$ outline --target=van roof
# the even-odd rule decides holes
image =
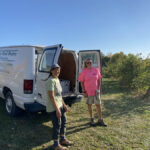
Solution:
[[[11,46],[4,46],[0,47],[1,48],[5,48],[18,47],[31,47],[40,48],[44,48],[46,46],[36,45],[13,45]]]

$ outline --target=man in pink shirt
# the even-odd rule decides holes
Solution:
[[[98,68],[96,68],[92,67],[92,60],[88,58],[88,59],[85,60],[84,64],[85,66],[80,75],[78,79],[79,79],[80,83],[81,81],[82,92],[84,96],[85,98],[86,96],[86,104],[88,104],[88,108],[91,120],[91,123],[89,123],[93,126],[95,126],[92,110],[92,104],[95,104],[96,106],[97,111],[98,115],[98,120],[97,125],[103,126],[107,126],[104,122],[102,116],[101,106],[100,91],[100,82],[102,77],[100,73]]]

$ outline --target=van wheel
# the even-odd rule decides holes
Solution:
[[[16,105],[13,98],[12,94],[9,90],[9,92],[7,92],[5,99],[6,99],[5,103],[5,107],[8,114],[8,115],[13,116],[15,116],[19,114],[20,110],[20,108],[16,106]]]

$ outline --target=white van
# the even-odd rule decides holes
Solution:
[[[46,47],[42,46],[36,46],[26,45],[16,46],[0,47],[0,95],[5,101],[6,110],[9,115],[14,116],[18,114],[21,109],[32,112],[36,112],[41,111],[46,109],[45,102],[47,97],[45,85],[46,80],[49,75],[50,66],[54,63],[58,63],[61,67],[61,72],[59,76],[63,91],[62,92],[63,97],[66,104],[71,105],[75,102],[80,101],[82,97],[81,92],[81,88],[78,79],[79,74],[83,68],[84,64],[84,59],[85,59],[90,57],[93,61],[93,65],[101,69],[101,58],[100,50],[92,50],[80,51],[77,55],[76,51],[64,49],[62,45],[58,44],[59,45],[50,46]]]

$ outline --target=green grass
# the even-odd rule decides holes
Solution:
[[[90,127],[88,123],[89,123],[89,116],[86,105],[84,100],[80,102],[75,104],[70,108],[67,114],[67,131],[66,135],[68,139],[75,141],[75,145],[68,149],[75,150],[133,150],[150,150],[150,99],[141,99],[135,95],[131,94],[127,91],[123,90],[123,88],[119,87],[118,82],[104,79],[103,82],[103,93],[102,97],[103,117],[108,126],[109,127]],[[52,125],[48,115],[47,114],[35,113],[37,114],[24,113],[20,116],[16,118],[12,118],[7,115],[4,108],[4,102],[0,100],[0,150],[51,150],[52,140],[51,135],[52,129]],[[93,108],[95,119],[97,118],[96,110],[93,105]]]

